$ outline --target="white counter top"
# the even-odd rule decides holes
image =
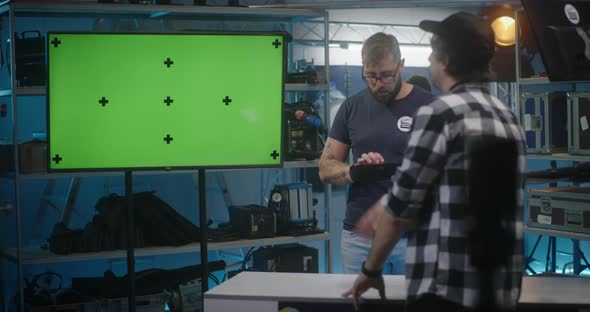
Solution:
[[[246,300],[298,302],[325,302],[340,303],[351,302],[351,298],[342,298],[341,294],[352,286],[356,275],[342,274],[279,273],[257,272],[242,272],[233,278],[205,293],[205,299],[235,299]],[[572,276],[568,277],[542,276],[524,276],[520,300],[520,304],[590,305],[590,278]],[[386,287],[386,301],[392,303],[405,301],[406,291],[405,280],[403,276],[384,276]],[[374,288],[363,295],[365,299],[372,300],[379,299],[378,293]]]

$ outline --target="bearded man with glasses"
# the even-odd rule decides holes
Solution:
[[[386,193],[393,184],[389,177],[378,178],[351,176],[350,165],[347,161],[349,151],[353,150],[351,163],[359,166],[384,163],[401,163],[408,140],[414,114],[418,108],[431,102],[435,98],[430,94],[403,81],[404,60],[401,56],[398,40],[392,35],[380,32],[373,35],[366,40],[362,47],[363,79],[367,84],[367,88],[348,98],[339,108],[332,125],[320,161],[320,177],[323,182],[339,185],[349,184],[346,211],[341,238],[341,252],[344,273],[351,274],[361,273],[362,263],[367,257],[371,243],[371,233],[356,233],[355,226],[362,217],[368,209]],[[384,273],[397,274],[405,274],[405,246],[403,238],[392,252],[384,268]],[[372,217],[379,217],[376,211]]]

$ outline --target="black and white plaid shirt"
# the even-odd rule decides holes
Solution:
[[[489,93],[488,89],[480,84],[459,84],[430,104],[422,107],[416,113],[412,132],[402,164],[393,178],[394,184],[389,194],[382,202],[394,217],[416,224],[410,233],[406,254],[406,275],[408,303],[423,294],[431,293],[467,307],[476,307],[479,299],[479,276],[476,269],[470,264],[468,251],[466,250],[468,234],[465,227],[464,214],[467,199],[466,194],[467,163],[463,141],[467,136],[478,135],[494,136],[516,141],[518,148],[517,196],[518,207],[514,221],[511,225],[517,234],[515,248],[508,267],[500,269],[495,275],[496,303],[502,306],[514,307],[519,297],[523,266],[522,231],[525,159],[525,144],[524,133],[511,109]]]

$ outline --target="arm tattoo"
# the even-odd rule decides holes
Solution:
[[[327,177],[327,182],[337,184],[344,184],[348,183],[346,169],[347,165],[342,166],[341,161],[337,160],[334,155],[332,148],[332,143],[327,143],[325,147],[325,153],[320,161],[320,165],[326,168],[327,170],[333,173]]]
[[[334,156],[332,150],[332,145],[331,143],[327,143],[325,147],[325,152],[322,156],[319,163],[321,167],[322,163],[323,164],[327,166],[329,164],[328,160],[334,159]]]
[[[330,143],[328,143],[326,147],[327,149],[327,153],[326,158],[329,159],[334,159],[334,155],[332,149],[332,144]]]

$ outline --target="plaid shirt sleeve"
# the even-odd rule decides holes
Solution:
[[[421,107],[416,113],[413,127],[402,163],[393,177],[393,186],[390,191],[388,198],[384,198],[382,202],[388,212],[398,219],[410,222],[415,221],[425,201],[431,186],[441,173],[445,162],[447,147],[448,128],[443,115],[434,113],[432,104]]]

